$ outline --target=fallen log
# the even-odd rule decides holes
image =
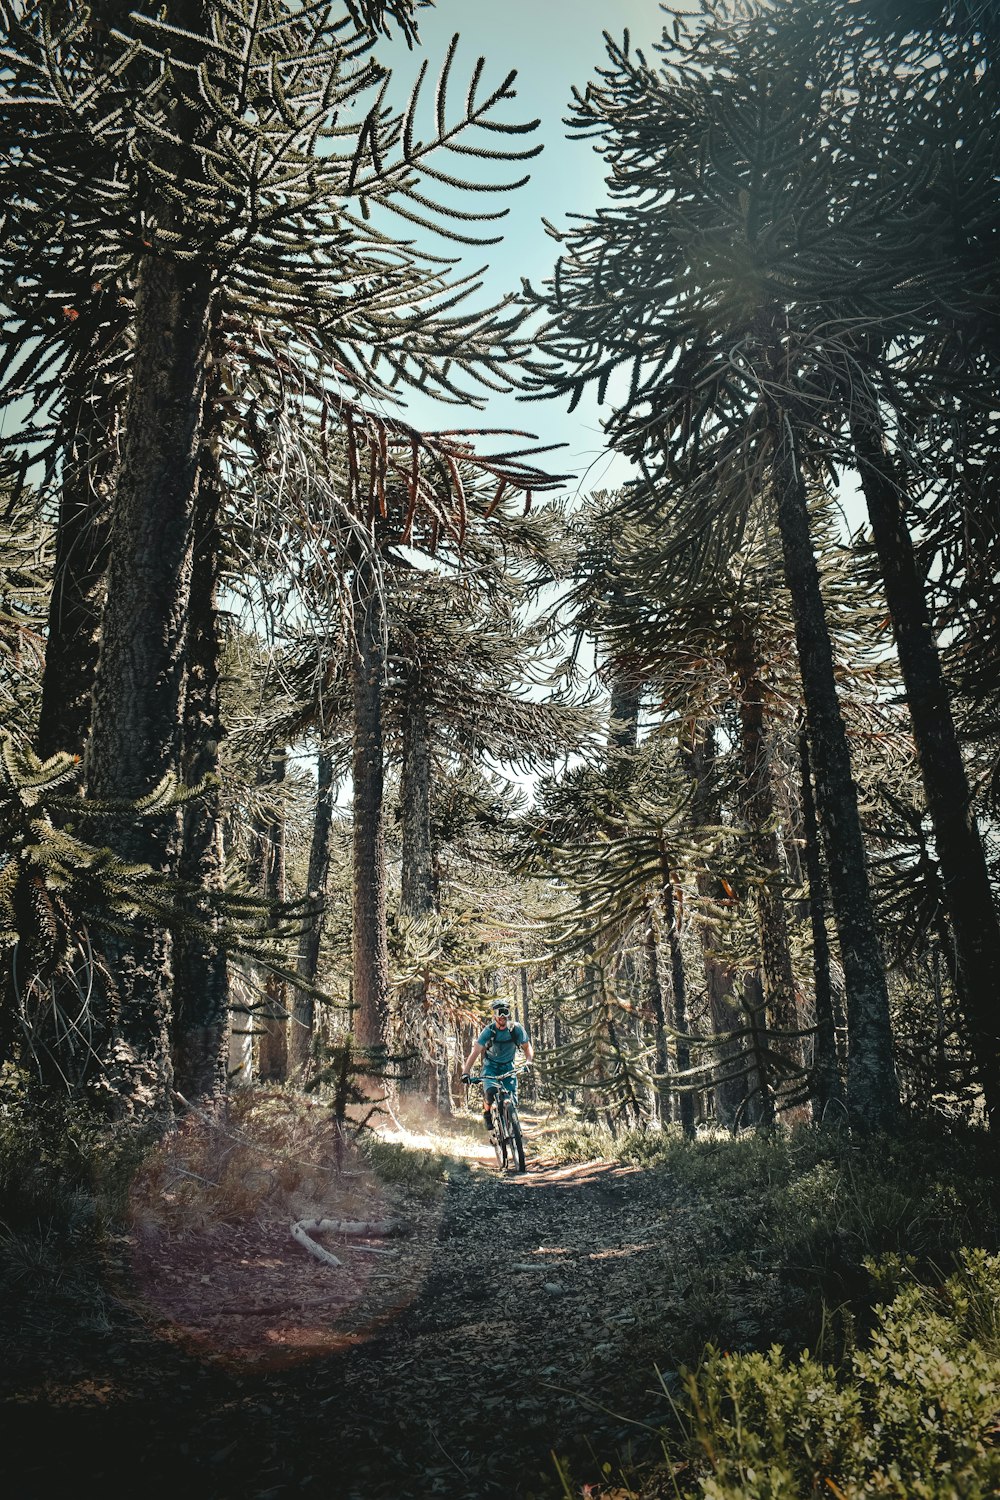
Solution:
[[[329,1232],[352,1236],[383,1238],[400,1232],[403,1226],[399,1221],[392,1220],[378,1221],[361,1221],[323,1218],[319,1219],[298,1221],[309,1232]]]

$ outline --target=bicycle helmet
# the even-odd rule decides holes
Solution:
[[[512,1013],[511,1003],[505,1000],[497,999],[491,1003],[491,1010],[494,1015],[502,1013],[510,1016]]]

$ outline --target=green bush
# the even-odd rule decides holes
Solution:
[[[24,1074],[9,1065],[0,1070],[0,1203],[7,1226],[44,1219],[71,1231],[80,1218],[82,1203],[89,1203],[88,1217],[110,1228],[119,1227],[126,1217],[129,1188],[135,1173],[158,1136],[154,1126],[140,1127],[124,1122],[113,1124],[85,1102],[67,1096],[43,1099],[33,1096]]]
[[[686,1376],[678,1411],[686,1428],[689,1450],[700,1454],[695,1481],[704,1500],[796,1500],[816,1493],[861,1500],[881,1495],[896,1500],[986,1500],[1000,1489],[1000,1447],[997,1442],[1000,1407],[1000,1258],[981,1251],[965,1251],[958,1271],[936,1289],[912,1284],[879,1310],[868,1347],[853,1354],[839,1373],[807,1352],[790,1360],[777,1345],[766,1353],[727,1355],[710,1348],[698,1372]]]

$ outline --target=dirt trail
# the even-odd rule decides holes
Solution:
[[[599,1162],[566,1167],[535,1159],[527,1176],[500,1178],[484,1154],[467,1168],[450,1171],[437,1194],[404,1204],[409,1229],[397,1239],[332,1246],[346,1263],[341,1272],[312,1260],[288,1235],[287,1218],[189,1227],[183,1235],[137,1231],[106,1303],[81,1327],[79,1308],[33,1309],[3,1383],[4,1468],[14,1479],[9,1500],[47,1500],[63,1491],[99,1487],[102,1497],[171,1495],[176,1500],[259,1500],[311,1494],[333,1500],[417,1500],[434,1495],[524,1498],[558,1493],[551,1453],[580,1453],[589,1434],[601,1458],[620,1448],[633,1430],[600,1406],[639,1415],[644,1404],[653,1410],[653,1364],[663,1353],[644,1333],[660,1284],[675,1273],[666,1220],[678,1227],[661,1178]],[[400,1209],[391,1192],[365,1187],[371,1217]]]

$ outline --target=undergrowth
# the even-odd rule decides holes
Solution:
[[[96,1307],[106,1299],[106,1261],[123,1235],[176,1235],[234,1224],[256,1216],[368,1218],[385,1215],[371,1207],[384,1189],[412,1197],[429,1197],[441,1191],[445,1158],[401,1149],[370,1134],[345,1137],[329,1109],[288,1087],[235,1091],[218,1120],[192,1112],[167,1132],[110,1123],[79,1103],[32,1098],[17,1075],[7,1074],[0,1100],[0,1287],[42,1298],[58,1295],[65,1301]]]
[[[381,1181],[388,1183],[397,1183],[418,1191],[436,1192],[440,1182],[454,1164],[447,1155],[431,1150],[417,1149],[398,1142],[385,1140],[375,1135],[365,1135],[359,1142],[360,1153]]]
[[[897,1135],[856,1144],[837,1131],[806,1128],[769,1137],[638,1133],[619,1139],[577,1127],[545,1141],[546,1154],[577,1161],[606,1157],[640,1169],[631,1203],[655,1275],[635,1288],[626,1366],[596,1364],[593,1398],[644,1402],[640,1409],[615,1408],[645,1439],[629,1453],[559,1460],[563,1495],[620,1500],[789,1500],[822,1495],[837,1500],[981,1500],[1000,1493],[1000,1220],[988,1141],[978,1132],[912,1124]],[[99,1262],[117,1235],[140,1228],[161,1234],[273,1212],[320,1216],[335,1186],[339,1214],[350,1218],[382,1196],[438,1193],[456,1165],[445,1152],[422,1151],[370,1135],[346,1144],[328,1110],[288,1089],[235,1093],[221,1122],[189,1120],[161,1139],[112,1126],[66,1104],[40,1107],[7,1078],[0,1103],[0,1290],[18,1303],[23,1324],[47,1327],[56,1304],[96,1331],[115,1311]]]
[[[791,1500],[822,1495],[841,1500],[880,1496],[901,1500],[982,1500],[1000,1493],[1000,1238],[996,1186],[987,1139],[976,1131],[947,1132],[913,1123],[898,1135],[853,1144],[843,1133],[810,1128],[769,1136],[708,1136],[689,1141],[674,1132],[633,1134],[616,1140],[600,1131],[573,1129],[560,1142],[563,1158],[605,1156],[646,1168],[696,1216],[688,1257],[663,1295],[685,1315],[672,1324],[667,1308],[659,1329],[660,1414],[636,1413],[650,1439],[644,1456],[601,1465],[582,1488],[564,1460],[558,1469],[563,1495],[615,1500],[700,1496],[708,1500]]]
[[[807,1351],[793,1356],[776,1346],[764,1352],[728,1355],[710,1346],[696,1370],[684,1372],[679,1393],[663,1388],[672,1419],[663,1429],[661,1461],[620,1475],[611,1489],[592,1485],[576,1491],[562,1466],[564,1496],[583,1493],[596,1500],[659,1500],[700,1495],[705,1500],[795,1500],[827,1494],[837,1500],[988,1500],[1000,1493],[1000,1258],[973,1249],[962,1253],[958,1270],[936,1287],[913,1283],[879,1308],[868,1344],[835,1367]]]

